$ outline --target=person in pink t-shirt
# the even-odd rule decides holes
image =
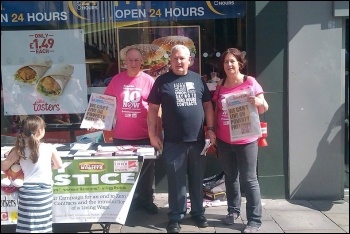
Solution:
[[[148,110],[148,104],[147,99],[150,91],[154,83],[154,78],[142,71],[141,66],[143,59],[141,52],[135,48],[131,48],[126,53],[126,70],[114,76],[108,85],[104,93],[104,94],[116,97],[117,104],[116,113],[116,123],[113,132],[113,143],[118,146],[123,145],[150,145],[150,140],[148,134],[147,116]],[[155,160],[151,159],[145,159],[140,173],[140,177],[136,188],[131,207],[132,209],[143,208],[150,214],[154,214],[158,213],[158,208],[153,202],[153,193]]]
[[[257,113],[262,114],[267,111],[269,106],[264,97],[264,93],[261,86],[254,77],[244,75],[240,72],[244,67],[246,63],[245,55],[239,50],[235,48],[228,48],[222,55],[220,59],[220,63],[226,77],[221,80],[218,85],[212,99],[217,104],[216,119],[216,130],[218,157],[225,174],[225,182],[227,198],[228,213],[223,220],[224,224],[231,225],[240,216],[241,198],[240,183],[239,179],[241,180],[244,190],[246,198],[246,208],[247,224],[243,232],[246,233],[256,232],[260,230],[261,224],[262,209],[260,189],[256,173],[258,150],[257,137],[246,137],[231,141],[229,123],[230,123],[227,108],[226,97],[230,95],[246,93],[246,102],[253,108],[257,108]]]

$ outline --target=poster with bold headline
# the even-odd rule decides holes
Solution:
[[[241,91],[234,94],[229,94],[225,95],[225,99],[228,112],[229,122],[230,135],[231,141],[239,140],[243,138],[250,137],[261,137],[261,130],[259,116],[257,108],[246,100],[253,92],[249,89],[245,89]]]
[[[139,173],[143,163],[139,161],[137,156],[119,156],[117,157],[103,157],[95,158],[77,157],[72,160],[63,160],[63,168],[58,170],[53,170],[53,221],[54,223],[115,222],[125,224],[134,192],[139,178]],[[2,189],[1,194],[1,225],[16,224],[18,216],[18,192],[6,193]]]

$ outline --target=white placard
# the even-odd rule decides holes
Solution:
[[[114,123],[114,120],[116,108],[116,98],[112,96],[94,93],[92,93],[90,99],[87,110],[86,111],[80,128],[108,130],[111,130]]]
[[[261,137],[261,132],[260,121],[258,112],[257,107],[248,102],[247,98],[252,95],[252,91],[250,89],[246,89],[239,92],[232,94],[225,95],[226,103],[228,112],[230,133],[231,141],[233,141],[248,137]]]

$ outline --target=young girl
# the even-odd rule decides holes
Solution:
[[[41,117],[35,116],[28,116],[23,122],[14,147],[9,154],[6,159],[1,162],[1,171],[7,171],[15,162],[19,161],[21,167],[24,174],[24,184],[19,190],[18,218],[16,232],[22,233],[27,232],[52,232],[52,208],[53,192],[52,187],[53,183],[52,178],[52,169],[58,169],[62,167],[62,161],[55,148],[52,144],[42,143],[39,141],[45,136],[45,122]]]

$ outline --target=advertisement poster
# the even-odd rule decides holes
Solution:
[[[201,69],[200,64],[201,53],[200,48],[200,26],[185,26],[187,27],[178,26],[176,27],[148,27],[144,28],[140,27],[123,27],[118,30],[119,43],[118,46],[118,51],[120,51],[119,66],[120,72],[126,69],[126,63],[125,59],[126,53],[129,48],[135,47],[139,49],[143,56],[142,70],[155,78],[162,74],[166,73],[169,69],[170,63],[170,51],[173,46],[177,44],[181,44],[187,46],[190,50],[192,62],[191,63],[189,69],[200,74]]]
[[[1,38],[1,65],[4,103],[4,115],[29,115],[52,114],[83,113],[87,105],[87,93],[84,40],[84,31],[80,29],[72,30],[43,30],[21,31],[2,31]]]
[[[252,91],[250,89],[246,89],[241,91],[234,94],[226,95],[225,96],[229,119],[229,125],[231,140],[232,141],[238,140],[247,137],[261,137],[261,130],[259,116],[257,108],[246,100],[251,95]]]
[[[134,192],[138,181],[139,172],[143,163],[138,161],[138,157],[119,157],[103,157],[95,158],[77,157],[73,160],[64,160],[63,168],[59,170],[53,170],[53,178],[54,184],[53,191],[54,195],[53,202],[53,223],[73,223],[90,222],[94,223],[101,222],[116,222],[121,224],[125,224]],[[18,203],[17,193],[6,194],[1,190],[1,224],[16,224],[18,215],[17,211]]]
[[[92,93],[89,102],[88,106],[81,124],[80,128],[85,128],[89,129],[91,128],[105,130],[111,130],[113,126],[116,108],[116,98],[111,96],[102,94]]]

